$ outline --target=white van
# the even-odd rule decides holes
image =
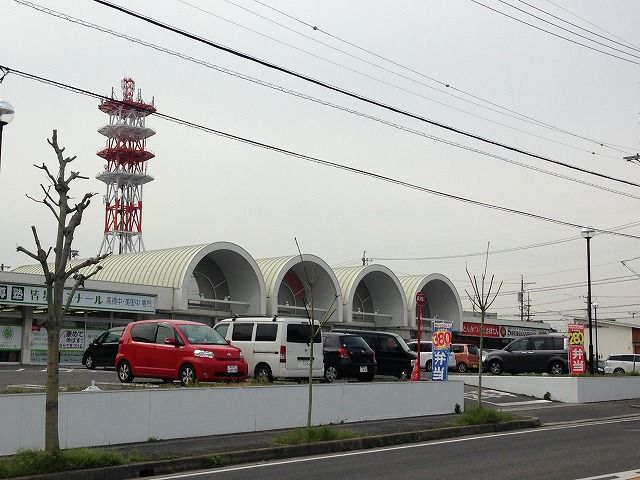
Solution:
[[[238,317],[221,320],[213,327],[216,331],[235,346],[241,349],[248,364],[249,375],[253,375],[257,378],[271,381],[275,378],[308,378],[310,355],[310,322],[306,318],[298,317],[274,317]],[[318,321],[315,321],[315,328],[317,332],[314,338],[313,378],[322,378],[324,372],[322,339]]]

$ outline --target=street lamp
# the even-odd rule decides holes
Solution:
[[[8,101],[0,99],[0,168],[1,166],[1,157],[2,141],[2,137],[3,127],[12,121],[15,111],[12,105]]]
[[[581,229],[581,235],[587,240],[587,258],[588,280],[588,290],[587,303],[589,338],[589,353],[588,357],[589,363],[589,372],[592,377],[594,374],[594,366],[593,347],[591,303],[591,283],[590,260],[590,239],[595,235],[595,230],[590,225]]]
[[[594,315],[595,337],[595,353],[596,367],[599,359],[598,342],[598,328],[597,315],[597,311],[598,303],[594,301],[593,305],[594,311]],[[596,372],[598,371],[596,368]]]

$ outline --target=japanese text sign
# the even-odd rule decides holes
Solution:
[[[452,322],[438,321],[434,321],[432,331],[432,341],[433,345],[432,352],[432,380],[437,381],[444,381],[448,380],[448,365],[449,355],[452,337]]]
[[[586,373],[586,359],[584,347],[584,325],[578,324],[568,324],[568,341],[569,345],[568,350],[568,359],[570,374],[573,375],[580,375]]]

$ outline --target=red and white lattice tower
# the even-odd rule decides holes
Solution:
[[[117,100],[112,92],[111,99],[104,99],[99,106],[100,110],[109,115],[109,123],[97,131],[107,137],[107,146],[96,154],[107,161],[103,172],[95,177],[107,185],[107,192],[104,197],[105,209],[104,238],[99,253],[124,253],[144,251],[144,245],[142,237],[142,213],[143,209],[142,194],[144,184],[153,181],[153,177],[147,174],[147,162],[155,155],[145,149],[146,140],[156,132],[144,125],[146,117],[156,112],[152,99],[151,104],[144,103],[139,90],[134,101],[135,83],[132,78],[123,78],[122,83],[122,100]]]

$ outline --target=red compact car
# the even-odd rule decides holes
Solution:
[[[210,327],[196,322],[177,320],[148,320],[133,322],[127,325],[120,340],[115,362],[120,382],[129,383],[135,377],[160,378],[167,382],[177,379],[184,385],[197,381],[230,380],[245,380],[247,376],[247,364],[240,349],[228,344],[226,340]]]

